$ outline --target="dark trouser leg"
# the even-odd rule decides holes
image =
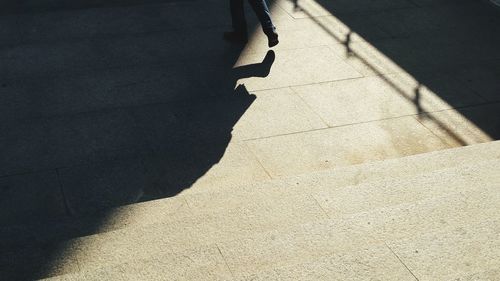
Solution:
[[[244,11],[244,0],[230,0],[230,7],[232,19],[232,24],[234,31],[244,34],[248,33],[247,32],[247,26]]]
[[[249,0],[249,2],[257,16],[261,24],[264,31],[264,32],[273,31],[275,30],[275,27],[272,22],[271,18],[270,11],[265,1],[266,0]]]

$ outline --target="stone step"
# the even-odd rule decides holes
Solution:
[[[499,169],[500,159],[487,161],[478,162],[410,176],[401,176],[346,186],[338,186],[334,184],[305,185],[278,187],[274,186],[268,189],[251,192],[233,192],[201,193],[196,195],[186,196],[187,204],[199,214],[204,213],[211,214],[215,212],[223,212],[228,209],[235,209],[243,205],[245,201],[262,203],[268,201],[270,205],[282,198],[295,194],[299,196],[307,194],[316,200],[329,217],[341,216],[368,211],[393,205],[397,205],[445,195],[466,190],[472,186],[488,185],[492,183],[500,184],[500,176]]]
[[[234,280],[221,254],[216,245],[209,246],[180,253],[171,253],[159,255],[145,259],[138,259],[109,267],[100,267],[93,270],[85,270],[78,272],[50,277],[43,280],[49,280],[53,281],[58,280],[229,280]]]
[[[463,189],[445,195],[407,203],[375,209],[336,218],[329,218],[267,231],[244,237],[231,236],[224,238],[220,236],[210,242],[216,243],[232,273],[239,279],[268,280],[276,274],[290,280],[302,274],[316,274],[326,270],[332,270],[333,277],[358,273],[356,266],[346,271],[338,271],[346,267],[352,267],[353,260],[360,260],[372,265],[372,269],[364,272],[370,276],[380,274],[392,267],[386,274],[397,274],[389,280],[411,277],[403,268],[394,268],[398,257],[391,254],[401,254],[405,248],[401,246],[428,240],[432,237],[444,237],[446,243],[440,246],[445,249],[455,246],[462,250],[467,248],[471,241],[478,247],[484,242],[491,241],[483,245],[495,246],[495,239],[490,239],[500,225],[499,206],[499,181],[490,180],[488,184],[472,181],[464,184]],[[118,249],[119,243],[113,242],[105,242],[117,237],[124,238],[117,233],[99,241],[106,244],[88,246],[80,251],[79,264],[84,270],[81,274],[87,276],[93,272],[106,272],[114,276],[135,276],[148,273],[148,269],[140,270],[141,266],[129,267],[122,264],[125,258],[135,251],[148,264],[154,267],[157,259],[152,260],[146,256],[159,257],[169,250],[162,249],[160,235],[168,236],[168,232],[150,230],[144,232],[144,236],[149,235],[147,245],[152,241],[159,247],[146,252],[144,244],[138,245],[130,240],[126,249]],[[192,237],[185,237],[185,247],[203,248],[212,243],[196,246]],[[490,269],[487,264],[483,267],[480,262],[475,262],[471,272],[479,272]],[[499,256],[494,247],[482,247],[483,252]],[[458,184],[452,180],[443,178],[443,182],[452,185]],[[433,276],[440,280],[447,275],[442,272]],[[467,239],[457,236],[457,232],[468,233]],[[180,248],[172,251],[178,253],[193,251]],[[451,267],[454,260],[449,256],[445,256]],[[426,258],[431,259],[433,253],[427,253]],[[102,268],[105,263],[111,266],[106,269]],[[337,271],[332,268],[340,263]],[[173,241],[167,239],[165,246]],[[154,274],[155,270],[151,270],[148,274]],[[457,272],[464,275],[467,271]],[[407,189],[402,187],[401,193]],[[157,231],[159,235],[151,235]],[[108,251],[115,251],[112,255]],[[488,163],[483,166],[495,164]]]
[[[309,262],[268,269],[248,276],[246,280],[370,280],[375,279],[382,280],[497,280],[500,276],[498,269],[500,265],[500,258],[498,234],[500,227],[500,219],[494,219],[459,226],[447,227],[402,240],[388,241],[369,247],[360,245],[361,250],[357,250],[350,252],[334,252]]]
[[[356,209],[344,204],[344,210],[330,205],[328,200],[316,201],[313,197],[335,199],[335,190],[321,189],[310,194],[302,189],[279,189],[265,191],[261,190],[247,196],[232,196],[228,194],[229,199],[201,194],[199,198],[186,198],[193,214],[174,214],[149,225],[127,228],[70,240],[61,243],[32,245],[10,250],[9,260],[12,270],[24,262],[46,269],[50,268],[48,274],[61,274],[75,272],[82,268],[92,269],[107,265],[111,266],[122,263],[130,259],[146,258],[163,254],[167,252],[182,252],[191,248],[202,247],[210,244],[229,245],[235,241],[242,244],[267,234],[261,233],[287,232],[295,227],[311,229],[303,224],[323,224],[325,220],[330,224],[350,218],[344,229],[352,230],[356,222],[361,228],[355,231],[367,232],[365,228],[377,227],[369,231],[374,235],[378,235],[378,239],[398,233],[397,229],[403,227],[393,218],[402,215],[401,206],[410,206],[416,215],[420,216],[422,211],[419,202],[433,202],[426,210],[432,213],[437,208],[436,221],[447,219],[451,216],[455,219],[460,217],[459,223],[468,220],[477,220],[481,215],[494,216],[498,208],[498,195],[494,195],[500,181],[496,172],[500,160],[493,160],[429,173],[397,181],[390,181],[391,186],[387,186],[383,181],[351,187],[353,193],[361,193],[360,197],[350,196],[360,207]],[[381,221],[391,217],[391,209],[394,227],[390,232]],[[429,214],[422,217],[410,217],[410,227],[415,227],[415,221],[422,218],[427,219]],[[373,196],[363,196],[363,189],[371,186]],[[298,240],[293,243],[307,243],[307,237],[289,237]],[[47,265],[43,262],[49,255],[56,266]],[[426,222],[420,232],[428,231],[430,222]],[[366,214],[371,215],[373,221],[366,224]],[[339,219],[329,219],[324,213],[331,214],[330,218],[338,215]],[[453,200],[453,204],[441,205],[447,200]],[[341,187],[339,197],[347,194]],[[227,246],[233,250],[241,246]],[[464,207],[463,200],[470,200]],[[403,231],[403,237],[411,232]],[[439,179],[429,182],[429,178]],[[245,255],[235,254],[236,258]],[[316,232],[316,236],[325,237]],[[243,264],[252,264],[249,260]],[[399,192],[401,199],[397,200]],[[472,207],[471,212],[466,208]],[[473,212],[471,217],[466,216]],[[326,228],[336,227],[330,225]],[[443,206],[448,208],[443,211]]]
[[[469,265],[453,272],[442,272],[453,267],[456,257],[452,256],[444,267],[440,262],[436,266],[444,268],[437,272],[422,272],[417,268],[407,268],[408,259],[399,259],[397,247],[392,246],[396,243],[405,243],[403,240],[389,243],[377,243],[373,245],[365,245],[352,251],[342,252],[336,251],[311,261],[297,264],[273,268],[237,278],[231,276],[228,270],[224,270],[223,266],[216,262],[222,257],[213,252],[209,260],[210,266],[198,267],[203,259],[187,260],[189,256],[184,255],[182,261],[186,262],[182,271],[182,275],[178,275],[179,269],[179,262],[173,258],[179,256],[173,254],[130,262],[110,267],[103,267],[93,270],[84,270],[80,272],[52,277],[43,280],[102,280],[103,277],[122,280],[155,279],[164,279],[173,276],[186,280],[216,280],[367,280],[375,276],[382,280],[415,280],[415,278],[430,277],[436,280],[442,280],[447,277],[456,278],[464,278],[464,280],[498,280],[499,272],[496,268],[500,265],[494,260],[489,260],[490,264],[481,264],[485,259],[485,255],[479,254],[473,266]],[[432,245],[432,241],[425,241],[430,237],[439,236],[444,243],[435,248],[430,249],[430,253],[415,250],[423,262],[434,263],[433,254],[441,254],[452,248],[464,251],[474,247],[482,249],[483,253],[487,252],[495,254],[492,250],[481,244],[490,245],[498,245],[498,240],[492,239],[500,224],[499,219],[480,222],[456,228],[447,227],[424,236],[420,239]],[[192,251],[187,253],[209,253],[209,248],[196,252]],[[467,239],[467,235],[478,238],[471,241]],[[469,263],[462,260],[459,265]],[[191,272],[194,268],[199,274]],[[207,258],[201,254],[195,256]]]
[[[441,229],[446,226],[455,227],[460,227],[492,218],[498,218],[499,200],[498,192],[499,188],[499,180],[488,185],[483,183],[476,185],[470,183],[465,185],[470,190],[463,190],[446,195],[388,207],[368,210],[364,212],[330,219],[320,228],[321,222],[316,222],[291,229],[272,231],[252,237],[218,243],[225,258],[233,272],[237,272],[245,276],[250,276],[259,271],[281,266],[302,262],[309,259],[313,259],[333,253],[353,250],[382,241],[405,239]],[[366,198],[366,204],[370,206],[370,198]],[[451,179],[447,184],[455,184]]]
[[[247,277],[234,277],[231,273],[226,264],[222,266],[216,263],[219,257],[219,253],[215,253],[209,259],[210,265],[200,258],[189,260],[190,256],[184,256],[182,260],[185,264],[173,259],[177,255],[167,255],[120,264],[115,266],[98,268],[94,270],[84,270],[80,272],[51,277],[42,280],[56,281],[71,280],[102,280],[103,278],[117,280],[168,280],[176,278],[180,280],[284,280],[332,280],[366,280],[370,277],[388,274],[391,278],[383,278],[379,280],[415,280],[408,270],[402,265],[394,254],[384,245],[380,244],[368,247],[364,249],[350,252],[338,253],[332,255],[310,263],[296,265],[289,267],[274,269]],[[210,252],[207,250],[200,250],[201,253]],[[181,269],[175,267],[180,265],[185,267]],[[199,266],[203,261],[205,266]],[[323,275],[323,279],[318,278]]]
[[[391,178],[409,177],[420,174],[467,164],[497,159],[500,159],[500,140],[491,142],[418,154],[404,157],[370,162],[307,173],[291,177],[239,186],[236,188],[232,186],[203,185],[195,183],[192,188],[185,190],[182,194],[188,194],[208,192],[221,192],[221,193],[247,190],[251,192],[256,189],[267,189],[276,184],[284,184],[288,186],[298,185],[304,188],[309,188],[317,186],[331,186],[338,187],[354,185]]]
[[[406,204],[359,214],[346,218],[334,219],[293,227],[287,230],[275,231],[257,235],[250,238],[218,243],[223,255],[232,271],[237,273],[244,277],[250,277],[260,272],[279,267],[307,262],[337,253],[348,252],[373,245],[379,245],[385,241],[395,241],[438,231],[446,227],[452,229],[494,218],[499,219],[498,212],[498,195],[493,200],[487,197],[497,192],[498,187],[486,194],[476,194],[475,191],[463,194],[458,194],[426,200],[411,204]],[[483,209],[483,204],[493,204],[494,208]]]
[[[340,211],[334,204],[335,198],[329,203],[325,201],[332,192],[344,196],[349,196],[354,200],[356,195],[377,189],[367,184],[371,182],[377,182],[389,192],[391,188],[384,183],[387,178],[401,179],[410,178],[433,171],[465,165],[470,165],[500,158],[500,141],[490,143],[417,155],[403,158],[363,164],[307,174],[285,179],[279,179],[239,186],[196,186],[175,197],[124,206],[85,216],[69,218],[58,221],[20,225],[0,228],[0,245],[4,247],[9,246],[43,243],[112,231],[123,228],[142,227],[160,222],[165,219],[173,220],[177,217],[188,217],[194,214],[208,214],[219,211],[226,212],[241,212],[245,211],[249,214],[264,207],[268,212],[271,223],[278,219],[271,210],[294,210],[299,214],[296,218],[294,213],[289,219],[309,219],[308,215],[322,216],[322,212],[314,208],[316,200],[324,203],[331,215]],[[363,185],[363,189],[354,194],[349,191],[352,185]],[[353,207],[345,206],[344,212],[352,212],[359,211]],[[295,212],[280,212],[280,220]],[[406,198],[393,195],[393,203]],[[431,188],[435,179],[430,178],[426,188]],[[411,196],[421,196],[417,189]],[[310,211],[305,212],[298,208],[305,208]],[[447,191],[431,190],[435,193]],[[281,200],[289,197],[289,202]],[[385,202],[382,197],[379,205]]]

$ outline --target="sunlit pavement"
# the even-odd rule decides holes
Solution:
[[[222,32],[230,28],[227,4],[223,0],[67,1],[62,0],[0,3],[0,113],[3,120],[0,137],[0,280],[26,280],[50,277],[60,280],[500,280],[500,142],[500,12],[486,1],[408,0],[375,1],[277,0],[270,4],[281,42],[271,52],[250,8],[247,12],[251,37],[244,47],[222,41]]]

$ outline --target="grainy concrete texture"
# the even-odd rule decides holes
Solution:
[[[271,51],[250,7],[246,5],[250,39],[245,46],[222,41],[222,33],[231,28],[227,0],[8,0],[0,2],[0,239],[0,280],[318,280],[500,280],[500,27],[500,10],[486,0],[270,0],[271,13],[281,39]]]

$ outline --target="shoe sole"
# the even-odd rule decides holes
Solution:
[[[269,42],[268,45],[270,48],[275,46],[279,44],[279,41],[277,40],[275,41]]]

